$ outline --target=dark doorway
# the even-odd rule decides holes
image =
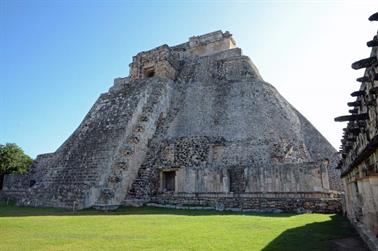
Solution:
[[[153,77],[155,75],[155,71],[154,67],[151,67],[144,69],[144,76],[147,78]]]
[[[175,191],[175,180],[176,172],[174,171],[166,171],[168,172],[163,172],[163,191],[170,192],[170,191],[173,192]]]
[[[245,183],[244,170],[240,168],[235,168],[237,167],[233,168],[228,170],[230,182],[230,192],[239,193],[241,193],[245,191]]]
[[[4,178],[5,175],[4,174],[0,174],[0,191],[3,190]]]
[[[34,180],[30,180],[29,185],[29,187],[33,187],[36,183],[36,181]]]

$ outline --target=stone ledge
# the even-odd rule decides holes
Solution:
[[[96,210],[107,211],[112,211],[117,209],[121,206],[117,204],[96,204],[92,206],[94,207],[92,208],[98,209]]]
[[[334,198],[331,192],[300,193],[298,198],[298,193],[288,193],[279,192],[268,194],[271,196],[266,196],[267,193],[245,193],[241,194],[225,193],[180,193],[161,194],[153,196],[143,202],[143,201],[137,198],[130,198],[122,204],[133,206],[130,202],[137,201],[138,206],[145,205],[149,206],[173,208],[178,209],[214,209],[222,211],[226,210],[244,212],[283,212],[306,213],[337,213],[341,212],[341,198]],[[310,197],[314,195],[318,197]],[[308,197],[303,197],[304,194]],[[317,196],[322,195],[322,197]]]
[[[227,211],[235,212],[248,213],[282,213],[283,211],[279,209],[252,209],[232,208],[211,207],[201,206],[182,206],[171,204],[148,203],[147,203],[144,205],[151,207],[165,208],[183,210],[206,210]]]
[[[328,192],[258,192],[236,193],[231,193],[233,192],[225,193],[216,192],[212,193],[186,193],[158,194],[157,197],[181,197],[198,198],[196,197],[203,198],[207,197],[224,198],[304,198],[308,199],[314,198],[312,199],[328,198],[332,199],[337,198],[337,199],[341,198],[341,193],[336,191],[332,191]]]

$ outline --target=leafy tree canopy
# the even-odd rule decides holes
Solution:
[[[25,173],[31,164],[33,160],[27,155],[24,152],[20,147],[13,143],[7,143],[4,145],[0,144],[0,175],[2,174],[14,172]]]

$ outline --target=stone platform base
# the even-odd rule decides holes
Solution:
[[[97,204],[93,205],[93,208],[97,210],[106,211],[113,211],[119,208],[120,206],[121,205],[105,204]]]
[[[255,193],[244,193],[240,194],[228,193],[166,193],[153,196],[143,202],[144,205],[151,206],[172,208],[181,209],[213,209],[221,211],[226,210],[245,212],[289,212],[302,213],[306,212],[327,213],[339,213],[342,209],[340,194],[336,192],[303,192],[299,193],[287,192],[270,192],[262,193],[259,192]],[[129,197],[127,205],[132,205],[131,200]],[[137,205],[142,204],[139,198]]]

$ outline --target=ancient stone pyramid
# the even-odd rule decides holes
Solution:
[[[28,175],[11,175],[6,177],[3,195],[17,199],[20,204],[40,206],[113,208],[122,205],[134,205],[149,203],[182,207],[194,205],[222,208],[248,208],[254,210],[266,210],[277,209],[287,211],[302,209],[316,211],[334,211],[339,209],[338,199],[333,197],[338,185],[337,175],[332,168],[335,161],[336,151],[319,132],[270,85],[263,80],[257,69],[248,57],[243,55],[229,32],[216,31],[205,35],[191,37],[188,42],[172,47],[165,45],[137,54],[130,65],[129,77],[115,79],[114,84],[107,93],[101,94],[78,128],[55,153],[39,155]]]

